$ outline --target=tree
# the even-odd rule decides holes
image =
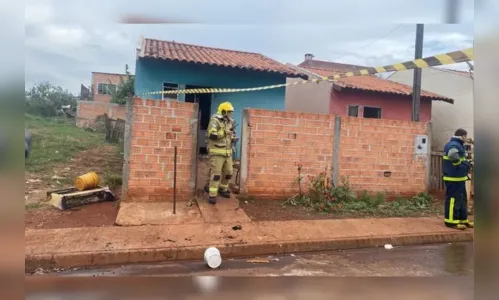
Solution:
[[[125,76],[120,78],[120,83],[116,88],[116,89],[109,91],[111,92],[112,100],[110,100],[114,103],[123,104],[125,104],[128,98],[134,96],[134,76],[129,73],[128,69],[128,65],[125,65]]]
[[[48,117],[52,117],[57,115],[62,106],[69,105],[72,107],[76,107],[76,103],[77,97],[68,91],[59,86],[53,86],[50,82],[46,81],[38,84],[25,91],[25,111],[30,114]]]

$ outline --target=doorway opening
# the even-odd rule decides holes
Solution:
[[[205,137],[206,131],[208,127],[210,119],[211,113],[212,93],[202,93],[200,94],[185,94],[185,102],[198,103],[199,107],[200,116],[198,137],[199,153],[201,155],[206,155],[207,151]],[[186,85],[186,89],[196,89],[211,88],[209,87],[197,86],[191,85]]]

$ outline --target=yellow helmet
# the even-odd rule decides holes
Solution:
[[[230,102],[223,102],[225,103],[221,103],[218,108],[217,113],[221,115],[225,115],[228,112],[232,112],[235,110]]]

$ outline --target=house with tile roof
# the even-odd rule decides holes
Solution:
[[[356,117],[389,119],[396,120],[412,120],[412,87],[399,83],[380,78],[372,75],[339,79],[334,82],[323,82],[292,86],[286,87],[286,110],[314,113],[325,113]],[[313,55],[306,53],[304,62],[296,66],[288,64],[288,67],[293,68],[298,72],[306,72],[312,79],[362,69],[366,67],[317,60],[313,60]],[[431,109],[433,101],[441,101],[452,105],[453,99],[423,90],[421,94],[420,121],[425,122],[431,120]],[[291,78],[287,82],[292,82],[296,80]]]
[[[421,85],[422,89],[448,97],[455,100],[453,105],[443,102],[434,102],[431,108],[432,134],[432,147],[434,151],[442,151],[443,147],[458,128],[463,128],[468,131],[469,137],[474,138],[473,97],[473,73],[464,71],[433,67],[422,69],[422,76]],[[399,71],[391,75],[387,80],[412,86],[413,82],[413,72],[409,71]]]
[[[307,78],[307,76],[279,62],[258,53],[224,49],[187,44],[171,41],[165,41],[147,38],[140,41],[137,51],[135,82],[135,92],[138,96],[143,93],[169,90],[203,88],[243,88],[265,86],[285,83],[287,78]],[[149,98],[165,100],[175,100],[199,103],[201,113],[200,130],[199,140],[202,149],[204,145],[204,133],[207,127],[211,115],[215,113],[219,104],[229,100],[235,108],[234,117],[237,124],[241,124],[242,118],[242,112],[244,108],[258,108],[272,110],[285,110],[285,88],[279,88],[252,92],[201,94],[162,94],[146,96]],[[236,130],[237,135],[240,136],[241,125]]]

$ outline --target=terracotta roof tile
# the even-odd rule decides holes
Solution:
[[[357,77],[342,78],[336,81],[335,84],[341,87],[369,91],[387,93],[402,95],[412,95],[413,90],[411,86],[380,78],[373,76],[359,76]],[[435,100],[440,100],[448,102],[453,103],[452,99],[427,91],[421,90],[421,97],[428,98]]]
[[[168,60],[193,63],[253,70],[258,71],[278,73],[291,77],[299,77],[306,78],[306,75],[298,72],[277,61],[257,53],[238,51],[180,43],[172,41],[164,41],[152,39],[144,39],[142,52],[139,56]]]
[[[358,70],[367,68],[364,66],[354,65],[323,61],[319,60],[306,60],[297,66],[308,69],[313,69],[322,72],[328,72],[328,75],[336,74],[337,73],[341,73]]]
[[[359,76],[339,79],[335,81],[335,85],[345,88],[353,89],[376,92],[387,93],[401,95],[412,95],[412,87],[407,85],[385,79],[379,78],[373,75],[369,75],[365,76]],[[441,100],[450,103],[454,103],[453,99],[430,92],[422,90],[420,95],[425,98],[430,98],[434,100]],[[326,70],[305,68],[318,75],[325,76],[329,76],[336,73]],[[350,69],[344,72],[352,71]]]

